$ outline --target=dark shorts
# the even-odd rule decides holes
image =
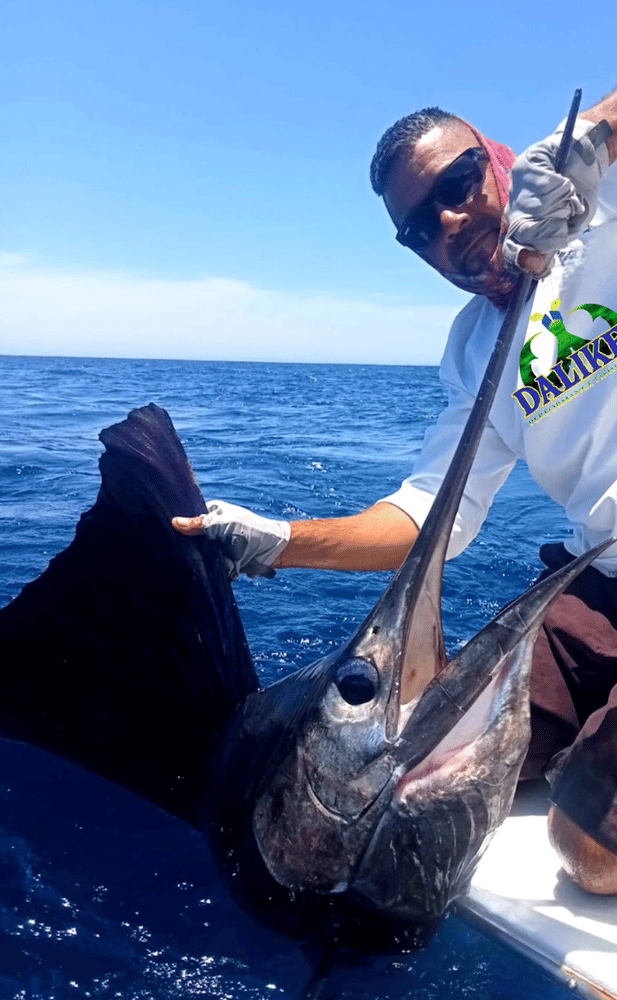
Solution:
[[[529,751],[520,776],[527,778],[537,778],[544,774],[552,757],[573,742],[583,724],[592,712],[606,704],[611,689],[617,684],[617,579],[608,578],[592,567],[587,567],[563,594],[554,601],[547,614],[535,645],[531,685],[531,716],[532,736]],[[542,577],[570,561],[572,557],[561,544],[542,545],[540,556],[547,568]],[[614,754],[617,760],[617,737]]]

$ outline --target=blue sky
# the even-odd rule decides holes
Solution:
[[[4,154],[0,166],[0,353],[399,363],[437,363],[451,319],[467,298],[394,242],[392,227],[368,180],[368,166],[378,138],[394,120],[420,107],[435,103],[473,121],[484,132],[519,149],[548,133],[566,113],[575,86],[583,87],[583,106],[591,105],[613,87],[615,14],[606,2],[585,4],[588,38],[581,25],[580,6],[573,3],[442,2],[438,5],[400,2],[281,3],[113,0],[4,0],[0,38],[1,116]]]

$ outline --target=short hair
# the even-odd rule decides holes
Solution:
[[[438,107],[430,107],[422,109],[395,122],[383,135],[379,141],[370,165],[370,178],[373,189],[377,195],[382,196],[395,160],[402,150],[412,153],[419,139],[437,125],[446,125],[459,120],[457,116]]]

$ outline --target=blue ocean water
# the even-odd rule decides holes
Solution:
[[[425,432],[445,402],[435,368],[0,357],[0,606],[5,604],[71,540],[77,518],[97,498],[100,429],[126,416],[127,410],[153,400],[169,410],[206,497],[222,497],[272,516],[292,519],[353,514],[396,488],[410,468]],[[206,845],[193,831],[130,794],[41,751],[0,740],[0,1000],[62,1000],[79,997],[163,1000],[188,997],[239,998],[298,997],[311,974],[311,964],[298,945],[257,925],[231,901],[218,879]],[[453,915],[423,953],[365,958],[364,964],[336,969],[321,998],[438,998],[559,1000],[568,992]],[[383,591],[390,574],[334,574],[294,570],[268,581],[241,579],[234,585],[257,669],[266,684],[323,655],[353,631]],[[561,539],[568,530],[562,512],[536,489],[523,466],[517,466],[493,507],[480,536],[463,556],[448,565],[444,587],[444,622],[448,647],[454,650],[532,581],[538,570],[537,547],[542,541]]]

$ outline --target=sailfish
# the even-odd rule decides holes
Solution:
[[[480,856],[509,810],[529,740],[529,678],[533,643],[549,603],[601,550],[579,557],[508,605],[452,659],[446,656],[441,615],[441,586],[448,538],[509,345],[500,343],[441,489],[413,548],[366,620],[341,648],[265,689],[260,686],[218,543],[206,536],[187,538],[172,530],[171,516],[204,514],[206,505],[168,414],[154,403],[132,411],[128,418],[102,431],[101,486],[95,505],[81,516],[73,542],[0,613],[0,734],[59,755],[133,791],[204,833],[235,896],[255,913],[297,935],[330,928],[356,942],[363,936],[373,945],[386,934],[416,943],[467,889]]]

